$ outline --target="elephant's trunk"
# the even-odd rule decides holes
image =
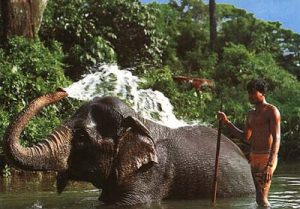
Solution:
[[[4,138],[4,151],[8,160],[15,165],[23,169],[30,170],[61,170],[66,169],[67,158],[65,156],[69,155],[70,149],[70,144],[71,132],[66,126],[61,126],[57,129],[45,140],[31,147],[25,148],[20,145],[19,137],[25,127],[33,116],[34,116],[44,107],[48,105],[56,102],[67,96],[67,92],[60,90],[54,93],[45,95],[38,98],[34,100],[21,112],[17,116],[11,123],[7,129]]]

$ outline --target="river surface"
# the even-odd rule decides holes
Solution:
[[[105,206],[98,200],[99,190],[94,188],[92,185],[85,183],[73,183],[67,187],[65,191],[60,195],[57,194],[55,188],[55,176],[51,175],[31,177],[25,175],[7,179],[0,179],[0,209],[87,209],[98,209],[115,208]],[[296,164],[286,163],[280,162],[274,175],[269,198],[272,208],[279,209],[296,208],[300,208],[300,163]],[[212,206],[209,199],[196,200],[192,201],[163,201],[159,203],[154,203],[147,205],[134,207],[134,209],[205,209],[209,208],[226,209],[256,209],[258,208],[255,202],[255,197],[249,197],[245,198],[217,199],[217,204]]]

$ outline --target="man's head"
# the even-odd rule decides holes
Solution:
[[[267,90],[267,85],[266,81],[261,79],[262,80],[254,80],[250,81],[247,85],[247,92],[248,90],[249,99],[250,103],[255,104],[257,104],[263,102],[265,99],[265,94]]]
[[[268,85],[266,81],[261,79],[257,79],[250,81],[247,85],[247,89],[248,93],[249,93],[253,91],[258,91],[263,94],[265,94],[267,90],[267,85]]]

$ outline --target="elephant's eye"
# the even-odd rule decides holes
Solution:
[[[88,139],[89,137],[88,133],[84,130],[80,129],[78,129],[74,131],[74,137],[75,141],[78,146],[83,146]]]
[[[83,138],[88,137],[88,135],[86,131],[81,129],[77,129],[76,131],[75,129],[74,135],[77,137],[85,137]]]

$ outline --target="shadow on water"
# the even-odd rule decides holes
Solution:
[[[112,209],[117,207],[107,206],[98,201],[99,191],[89,184],[83,183],[73,183],[60,195],[56,194],[55,182],[55,175],[40,175],[30,176],[26,175],[20,176],[18,175],[11,178],[5,179],[0,179],[0,209],[64,209],[68,208],[77,209]],[[300,164],[288,164],[280,163],[274,176],[270,194],[270,200],[272,207],[276,209],[287,208],[300,208]],[[210,208],[221,209],[259,209],[256,204],[254,196],[245,198],[239,198],[217,199],[217,204],[212,206],[209,199],[182,201],[163,201],[159,203],[155,203],[130,207],[120,207],[127,209],[206,209]]]

